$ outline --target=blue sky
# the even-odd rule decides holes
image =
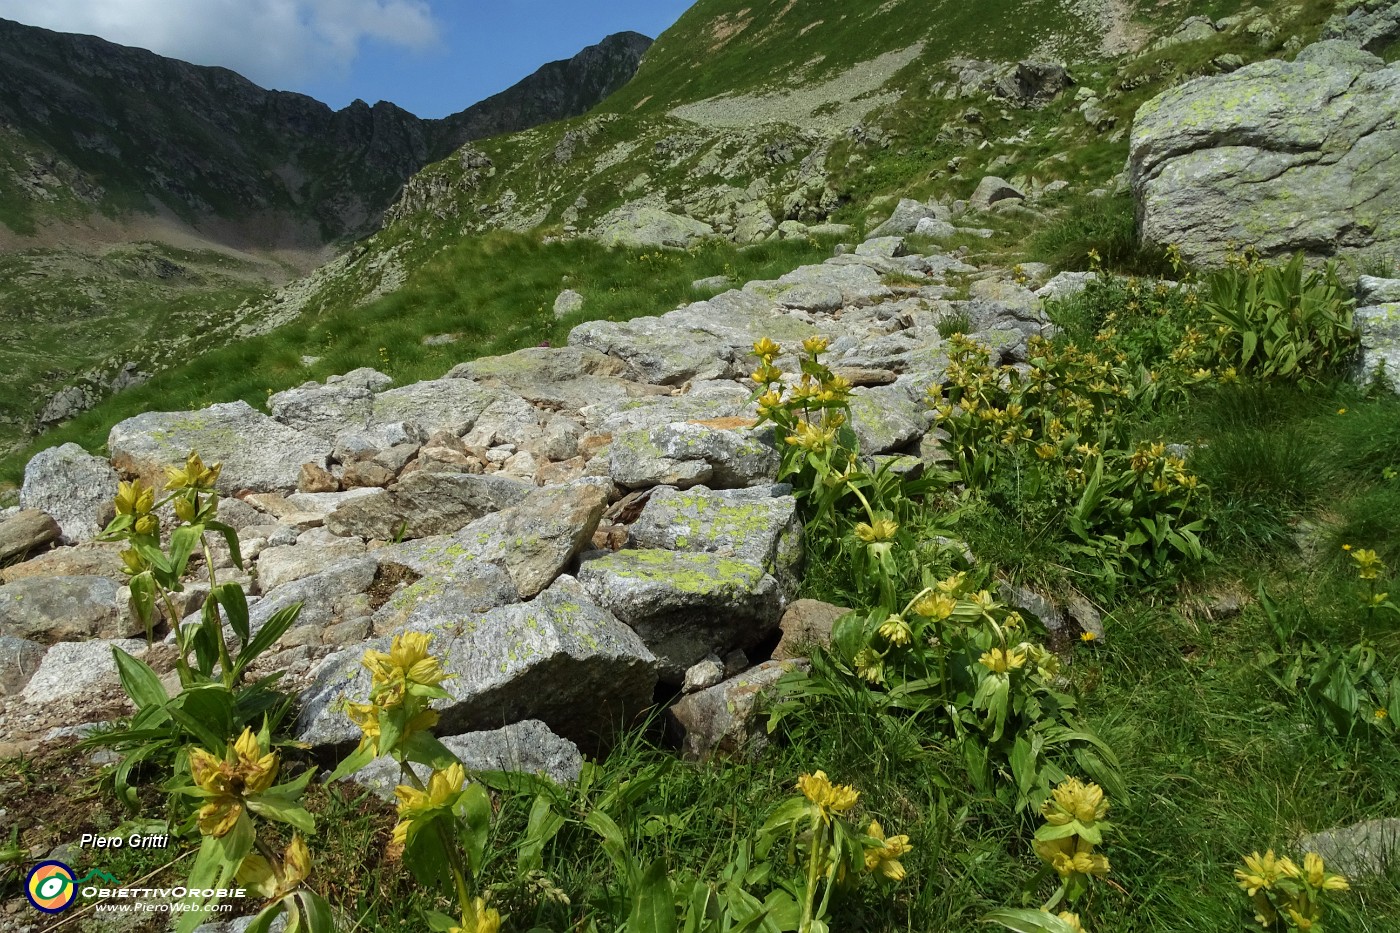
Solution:
[[[232,68],[263,86],[304,92],[338,109],[358,97],[371,103],[387,99],[423,117],[442,117],[508,87],[548,61],[566,58],[609,34],[629,29],[656,37],[679,17],[694,0],[605,0],[599,4],[570,0],[0,0],[0,17],[60,31],[91,34],[191,62]]]

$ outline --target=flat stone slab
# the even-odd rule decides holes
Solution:
[[[572,577],[562,577],[534,600],[459,618],[433,630],[432,650],[451,678],[443,684],[452,696],[432,704],[440,713],[439,733],[450,735],[495,728],[505,723],[536,719],[583,747],[596,749],[600,737],[610,736],[651,705],[656,679],[656,659],[635,632],[597,605]],[[315,745],[347,745],[358,741],[358,731],[339,709],[341,701],[363,702],[369,691],[369,675],[359,663],[366,649],[387,651],[392,639],[384,637],[331,656],[324,662],[313,687],[302,695],[302,713],[296,725],[297,738]]]
[[[190,452],[198,452],[206,464],[223,463],[218,482],[219,491],[229,496],[244,489],[262,492],[295,492],[303,462],[325,464],[333,446],[325,439],[293,429],[239,401],[188,412],[147,412],[116,424],[107,436],[113,466],[120,472],[139,476],[151,484],[164,483],[166,466],[182,464]]]
[[[583,561],[578,579],[597,602],[633,628],[658,659],[663,682],[682,684],[686,670],[710,654],[723,656],[733,650],[754,646],[775,628],[782,610],[782,593],[777,581],[758,564],[714,554],[657,550],[626,550]]]

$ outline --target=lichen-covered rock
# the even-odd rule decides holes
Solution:
[[[1393,389],[1400,390],[1400,301],[1375,306],[1356,309],[1354,319],[1360,339],[1360,352],[1358,362],[1358,379],[1366,383],[1382,373]]]
[[[0,562],[5,562],[24,555],[33,550],[55,542],[61,537],[61,530],[57,522],[45,512],[28,509],[17,511],[0,520]]]
[[[531,599],[551,584],[591,540],[607,503],[606,494],[598,486],[581,485],[544,488],[530,494],[508,512],[504,525],[504,565],[522,600]]]
[[[440,740],[463,764],[469,773],[487,771],[518,773],[546,777],[561,785],[576,783],[582,770],[582,756],[577,745],[557,735],[544,723],[533,718],[497,729],[444,737]],[[371,790],[385,800],[393,799],[395,786],[403,783],[400,764],[388,755],[376,760],[346,779]],[[415,773],[426,783],[431,771],[426,765],[413,765]]]
[[[270,396],[268,400],[269,412],[277,421],[310,434],[330,440],[349,430],[362,429],[368,425],[373,411],[373,393],[366,388],[344,384],[324,386],[314,382]]]
[[[776,580],[758,564],[714,554],[655,550],[626,550],[583,561],[578,578],[596,601],[634,629],[657,658],[662,681],[680,685],[688,668],[710,654],[724,655],[735,649],[755,646],[775,628],[782,610],[782,595]]]
[[[631,203],[616,209],[600,220],[589,234],[606,246],[621,246],[647,249],[656,247],[686,249],[707,238],[715,236],[715,230],[710,225],[686,216],[673,213],[658,208],[635,203]]]
[[[632,544],[637,547],[702,552],[748,561],[764,568],[782,584],[785,593],[793,593],[799,580],[803,552],[801,523],[797,516],[795,498],[789,494],[774,495],[772,490],[716,491],[701,486],[684,491],[669,487],[656,488],[630,531]]]
[[[684,488],[703,483],[719,488],[737,488],[774,481],[781,458],[773,445],[771,428],[731,427],[692,422],[675,422],[648,430],[630,431],[615,437],[609,449],[610,476],[618,485],[632,489],[656,485],[670,485]]]
[[[970,209],[984,211],[989,210],[993,205],[1005,200],[1023,201],[1026,196],[1024,191],[1002,178],[995,176],[986,176],[979,183],[968,203]]]
[[[585,304],[584,297],[574,289],[566,289],[557,296],[553,306],[553,313],[556,319],[561,319],[582,310]]]
[[[42,451],[34,456],[26,466],[20,494],[21,509],[41,510],[53,518],[61,528],[63,537],[73,543],[91,540],[103,531],[114,515],[113,500],[118,488],[118,476],[106,460],[90,455],[76,444],[69,443]]]
[[[1400,302],[1400,279],[1392,278],[1382,278],[1363,275],[1358,278],[1356,289],[1356,296],[1357,304],[1361,306],[1368,306]]]
[[[183,462],[191,451],[198,452],[206,463],[222,462],[223,467],[218,480],[218,489],[227,496],[241,490],[290,492],[296,489],[302,463],[325,464],[333,446],[326,440],[284,425],[240,401],[189,412],[148,412],[118,423],[109,433],[108,444],[113,466],[120,472],[136,475],[153,484],[164,482],[166,466]]]
[[[712,687],[685,696],[668,711],[682,735],[682,754],[688,760],[705,761],[715,756],[757,757],[767,745],[767,733],[761,722],[753,722],[759,698],[774,687],[781,678],[791,671],[808,669],[805,661],[775,661],[768,662]]]
[[[419,428],[422,435],[417,441],[443,429],[460,435],[469,430],[484,411],[500,398],[499,394],[482,387],[468,380],[446,378],[420,382],[382,392],[374,397],[369,427],[405,423],[411,423]],[[394,445],[385,442],[380,448]]]
[[[914,399],[904,386],[898,384],[887,386],[861,387],[852,390],[849,400],[851,415],[851,426],[859,441],[861,454],[872,455],[902,449],[918,439],[925,433],[931,416],[926,401]]]
[[[362,542],[354,538],[337,538],[331,541],[313,542],[298,541],[295,545],[267,547],[260,551],[257,562],[259,584],[264,591],[272,591],[284,585],[322,572],[334,565],[340,564],[365,554],[365,548]]]
[[[72,576],[68,577],[36,577],[18,580],[0,587],[0,635],[9,635],[47,643],[131,636],[139,630],[139,624],[130,613],[125,589],[110,579],[96,576]]]
[[[588,428],[599,433],[614,434],[644,428],[652,428],[679,421],[711,421],[752,415],[751,391],[730,380],[693,382],[689,391],[678,395],[656,395],[612,403],[591,404],[581,409],[580,414]]]
[[[341,504],[326,519],[326,528],[334,534],[384,540],[401,540],[453,533],[482,516],[518,503],[534,488],[533,484],[498,476],[427,472],[416,472],[399,481],[392,489],[376,492]]]
[[[343,560],[316,573],[267,590],[255,604],[250,604],[250,628],[256,633],[276,612],[299,603],[303,606],[296,623],[297,628],[309,627],[318,630],[344,621],[349,617],[369,617],[369,604],[364,595],[373,583],[378,565],[374,557],[357,557]]]
[[[1394,254],[1400,247],[1400,229],[1392,220],[1400,207],[1400,67],[1367,72],[1361,64],[1264,61],[1221,76],[1198,78],[1164,92],[1139,109],[1131,137],[1130,172],[1141,237],[1150,244],[1175,244],[1194,262],[1220,262],[1231,243],[1247,243],[1267,256],[1301,250],[1314,254]]]
[[[667,393],[666,389],[622,378],[629,370],[624,362],[586,346],[552,348],[538,347],[526,348],[507,355],[483,358],[461,364],[450,371],[449,378],[470,379],[487,388],[509,391],[532,403],[573,410],[594,404],[607,405],[635,397]]]
[[[594,603],[574,579],[563,577],[529,603],[510,605],[456,620],[453,626],[435,630],[431,649],[451,677],[442,684],[452,696],[432,703],[441,715],[437,731],[448,736],[530,719],[542,720],[555,732],[590,750],[650,706],[656,681],[655,658],[633,631]],[[302,696],[302,712],[297,724],[297,737],[314,745],[347,745],[357,740],[360,734],[339,709],[341,700],[361,701],[368,694],[369,677],[359,663],[366,647],[387,650],[391,639],[383,638],[332,656],[323,664],[314,686]]]

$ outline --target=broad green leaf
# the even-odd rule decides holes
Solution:
[[[665,859],[657,859],[646,868],[633,895],[627,926],[628,933],[677,933],[677,923],[674,896],[669,879]]]
[[[163,706],[169,698],[158,676],[150,666],[119,648],[114,646],[113,653],[119,678],[124,690],[139,709],[144,709]]]

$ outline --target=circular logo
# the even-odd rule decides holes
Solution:
[[[77,888],[73,871],[64,863],[57,861],[46,861],[38,864],[31,870],[27,878],[25,892],[30,904],[40,911],[52,914],[59,913],[68,908],[76,900]]]

